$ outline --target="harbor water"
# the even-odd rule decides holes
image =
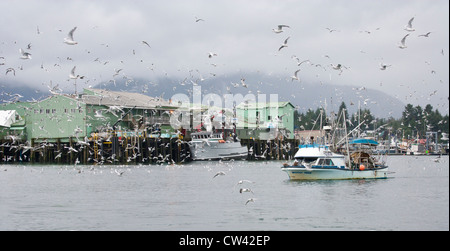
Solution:
[[[279,170],[283,162],[267,161],[192,162],[184,165],[119,165],[115,166],[47,165],[0,165],[0,230],[225,230],[297,230],[304,231],[327,230],[337,231],[344,230],[395,230],[449,230],[449,156],[393,156],[388,158],[392,178],[380,180],[306,181],[290,181],[286,173]],[[240,192],[240,188],[249,188],[251,192]],[[226,174],[214,177],[219,171]]]

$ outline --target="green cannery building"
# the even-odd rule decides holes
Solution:
[[[10,127],[0,127],[0,137],[4,138],[13,133],[12,129],[22,129],[22,139],[31,142],[65,142],[85,140],[85,137],[91,137],[93,133],[103,133],[115,130],[124,135],[129,134],[146,134],[154,131],[171,133],[173,130],[170,126],[170,115],[177,107],[167,101],[137,93],[118,92],[96,89],[84,89],[83,95],[73,95],[57,94],[40,101],[30,102],[18,102],[0,105],[0,111],[15,111],[18,116],[16,128]]]

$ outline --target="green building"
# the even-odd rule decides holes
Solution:
[[[83,94],[77,96],[60,94],[51,96],[43,100],[34,102],[18,102],[0,105],[0,110],[7,111],[15,111],[21,119],[17,123],[15,130],[22,129],[22,134],[25,139],[31,142],[40,142],[44,141],[53,142],[57,141],[64,142],[83,140],[87,137],[91,137],[92,133],[105,133],[110,132],[114,129],[123,136],[133,134],[146,134],[155,131],[169,133],[174,130],[170,126],[170,114],[177,108],[168,101],[150,97],[139,93],[118,92],[96,89],[84,89]],[[12,133],[11,128],[1,127],[0,136],[3,138]]]
[[[268,103],[242,103],[237,106],[237,134],[240,139],[258,139],[265,140],[279,138],[295,139],[294,130],[294,111],[295,107],[289,102],[270,102]]]

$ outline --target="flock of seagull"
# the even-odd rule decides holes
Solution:
[[[239,193],[241,194],[249,192],[253,194],[253,192],[251,188],[245,187],[239,187]],[[244,179],[243,180],[239,180],[235,186],[235,187],[243,184],[246,183],[252,184],[256,182],[250,180]],[[220,176],[225,176],[226,174],[226,172],[222,171],[218,171],[213,177],[213,179]],[[253,198],[253,197],[246,200],[245,205],[246,205],[251,202],[255,202],[256,198]]]
[[[413,24],[415,17],[412,17],[405,26],[404,30],[408,32],[401,40],[398,45],[398,48],[403,49],[407,49],[406,40],[411,33],[415,31]],[[339,75],[341,75],[344,69],[350,69],[342,64],[330,64],[331,68],[335,70],[340,72]],[[284,28],[292,28],[288,25],[283,24],[276,27],[278,28],[273,28],[272,31],[277,34],[283,33],[285,31]],[[294,55],[291,57],[297,61],[299,67],[303,63],[307,63],[311,65],[314,65],[310,60],[306,60],[300,61],[300,59]],[[288,42],[291,37],[289,36],[283,42],[278,49],[278,51],[288,47]],[[291,76],[291,81],[300,81],[298,74],[302,69],[299,69],[295,71],[293,76]],[[384,63],[380,63],[380,70],[384,70],[393,65],[389,65]],[[340,32],[340,30],[330,28],[326,27],[325,29],[329,31],[329,33],[336,32]],[[426,32],[428,33],[418,35],[418,37],[428,37],[433,32]],[[318,67],[319,66],[323,68],[319,63],[314,66]],[[369,31],[363,31],[369,34],[372,33]],[[377,28],[378,31],[381,28]],[[443,54],[443,49],[441,53]]]

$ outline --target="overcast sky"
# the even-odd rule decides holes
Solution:
[[[16,81],[41,89],[52,83],[69,88],[74,81],[68,81],[71,69],[77,65],[76,74],[87,76],[78,82],[80,88],[123,77],[144,77],[155,81],[160,76],[180,78],[223,76],[259,72],[263,74],[276,75],[289,80],[296,70],[301,69],[298,75],[302,83],[349,85],[380,90],[398,98],[403,102],[424,106],[429,103],[448,115],[449,71],[449,0],[218,0],[184,0],[144,1],[104,0],[100,1],[74,0],[0,0],[0,67],[0,80],[1,84]],[[73,27],[78,27],[74,34],[77,45],[67,45],[62,42]],[[290,25],[278,35],[272,31],[279,24]],[[20,48],[32,54],[32,59],[20,59]],[[406,49],[397,48],[400,41],[406,34],[410,34],[406,41]],[[403,30],[412,17],[414,32]],[[301,61],[308,59],[313,65],[305,63],[298,67],[294,54]],[[345,66],[342,72],[332,69],[331,64]],[[289,36],[288,47],[278,50],[282,43]],[[384,71],[380,70],[380,62],[391,66]],[[10,67],[15,69],[15,77],[11,72],[5,74]],[[207,57],[209,52],[217,53],[211,58]],[[113,76],[118,69],[122,69],[117,76]],[[418,36],[430,32],[428,37]],[[204,20],[196,22],[196,17]],[[31,49],[26,48],[31,42]]]

